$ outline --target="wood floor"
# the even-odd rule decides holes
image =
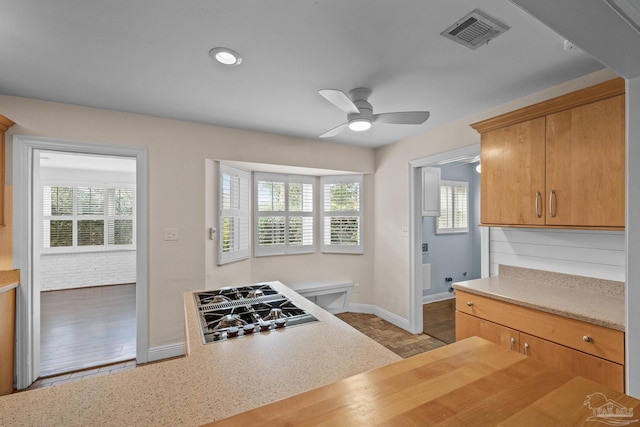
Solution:
[[[41,377],[45,377],[135,359],[136,333],[135,284],[117,285],[67,290],[41,292]]]

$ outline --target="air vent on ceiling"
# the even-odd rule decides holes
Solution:
[[[474,50],[481,45],[486,43],[509,29],[509,27],[488,16],[477,9],[461,19],[441,33],[441,35]]]

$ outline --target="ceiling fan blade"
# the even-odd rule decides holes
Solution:
[[[321,95],[330,102],[337,107],[348,114],[355,114],[359,113],[359,109],[357,107],[349,97],[343,92],[338,90],[326,89],[317,91]]]
[[[348,128],[348,123],[344,123],[326,132],[319,136],[321,138],[326,138],[331,137],[337,135],[342,132]]]
[[[376,114],[372,117],[375,122],[394,124],[422,124],[429,118],[430,114],[428,111],[414,111],[412,112],[396,112]]]

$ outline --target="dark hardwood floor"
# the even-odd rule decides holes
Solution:
[[[436,338],[448,344],[455,342],[455,298],[436,302],[423,305],[423,313],[424,333]]]
[[[41,363],[40,376],[43,377],[81,370],[128,360],[135,359],[136,333],[135,284],[116,285],[45,292],[41,292]]]

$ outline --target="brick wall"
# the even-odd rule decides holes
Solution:
[[[136,250],[116,251],[54,254],[42,254],[40,258],[40,283],[42,291],[128,283],[136,283]]]

